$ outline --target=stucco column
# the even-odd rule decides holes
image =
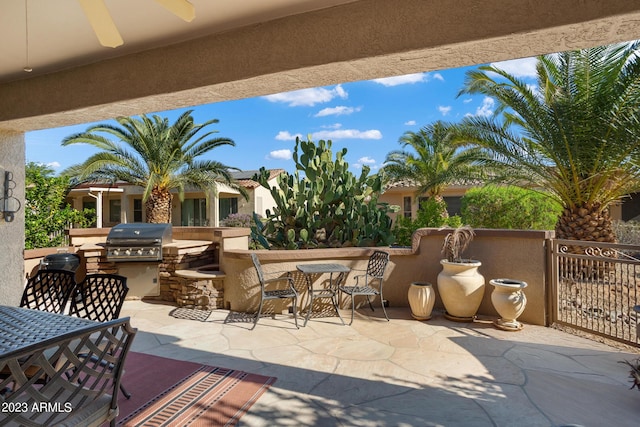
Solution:
[[[133,219],[133,214],[130,210],[130,199],[126,193],[127,192],[123,192],[121,195],[121,209],[120,222],[123,223],[133,222],[134,221],[129,221],[129,218]]]
[[[219,198],[217,192],[209,191],[207,197],[208,195],[208,213],[209,225],[212,227],[219,227]]]
[[[2,256],[0,256],[0,295],[0,304],[11,305],[18,305],[24,286],[24,238],[25,220],[24,216],[25,196],[25,148],[24,133],[9,131],[0,129],[0,196],[3,200],[0,204],[0,209],[4,208],[4,194],[5,174],[6,170],[12,174],[12,179],[9,183],[12,192],[9,204],[9,209],[19,209],[13,216],[11,221],[7,222],[8,217],[0,213],[0,242],[2,242]]]

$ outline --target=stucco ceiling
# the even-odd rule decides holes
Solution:
[[[189,0],[195,6],[196,16],[192,22],[186,22],[172,14],[154,0],[103,0],[124,41],[124,45],[114,48],[108,48],[100,45],[78,0],[1,0],[0,10],[0,82],[26,78],[179,42],[283,17],[351,2],[352,0]],[[24,70],[28,65],[33,71],[28,74]]]
[[[631,40],[640,39],[640,1],[614,0],[401,0],[192,0],[197,18],[187,23],[166,10],[155,0],[103,0],[124,40],[124,45],[114,49],[101,47],[77,0],[28,0],[29,36],[29,58],[26,62],[25,0],[0,0],[0,129],[19,132],[94,121],[305,88],[511,59]],[[25,65],[33,69],[30,74],[23,71]]]

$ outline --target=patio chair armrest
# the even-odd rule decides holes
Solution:
[[[356,287],[362,277],[366,284],[367,283],[367,279],[368,275],[366,273],[364,274],[360,274],[352,276],[355,281]]]
[[[289,277],[278,277],[276,278],[264,279],[264,283],[267,284],[267,283],[280,282],[284,281],[293,282],[293,278]]]
[[[265,286],[266,285],[271,283],[282,282],[288,282],[289,286],[293,289],[295,289],[295,283],[294,279],[290,276],[282,276],[284,277],[279,277],[267,279],[264,279]]]
[[[42,426],[58,425],[62,426],[81,425],[101,426],[105,421],[111,421],[118,413],[117,397],[124,363],[137,329],[131,328],[128,318],[124,318],[89,326],[53,339],[29,346],[0,358],[0,370],[7,368],[9,372],[0,379],[0,389],[4,390],[3,402],[26,408],[40,408],[35,411],[31,410],[8,413],[2,422],[19,425]],[[30,378],[26,375],[27,369],[37,369],[36,375]],[[37,379],[45,379],[45,385],[37,384]],[[38,406],[43,401],[49,403],[46,408]],[[85,353],[88,357],[80,357]]]

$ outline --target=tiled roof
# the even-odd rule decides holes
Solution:
[[[251,189],[256,188],[261,184],[251,179],[255,174],[259,173],[258,169],[245,171],[231,172],[231,177],[238,182],[238,184],[242,187]],[[120,181],[113,183],[104,182],[102,183],[96,182],[84,183],[74,186],[73,189],[85,189],[91,187],[101,187],[106,189],[111,188],[119,188],[123,186],[133,185],[128,183]],[[285,169],[269,169],[269,180],[270,180],[285,172]]]
[[[254,175],[260,172],[257,170],[250,170],[248,171],[232,172],[231,175],[238,183],[241,186],[245,188],[256,188],[261,185],[257,182],[251,179]],[[270,180],[285,172],[285,169],[269,169],[269,180]]]
[[[385,187],[385,191],[388,190],[398,188],[417,188],[418,184],[412,180],[404,179],[406,180],[400,180],[387,183]],[[457,180],[449,184],[449,186],[459,186],[463,187],[468,186],[479,186],[484,184],[484,182],[479,180],[464,180],[460,179],[462,180]]]

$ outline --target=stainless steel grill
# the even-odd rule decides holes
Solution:
[[[107,260],[116,262],[129,261],[162,261],[162,245],[172,242],[172,224],[130,223],[113,226],[106,239]]]

